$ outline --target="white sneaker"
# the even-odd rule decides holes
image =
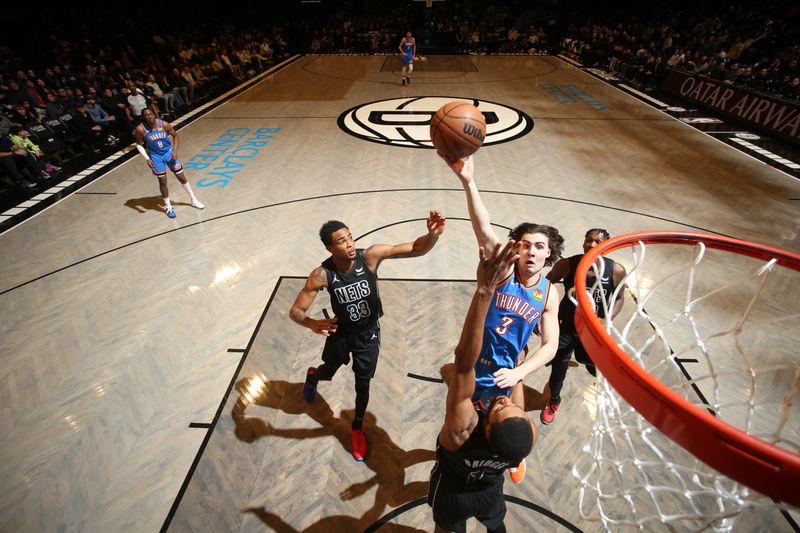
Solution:
[[[196,199],[192,202],[192,206],[196,208],[201,210],[205,208],[205,205],[197,199]]]

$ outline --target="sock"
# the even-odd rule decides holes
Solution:
[[[170,198],[168,197],[164,197],[163,200],[165,204],[166,210],[172,209],[170,208],[172,207],[171,205]]]
[[[182,183],[183,188],[185,189],[190,198],[192,202],[196,202],[197,200],[194,194],[190,184],[189,185],[188,180],[186,183]]]

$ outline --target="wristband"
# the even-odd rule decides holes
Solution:
[[[150,160],[150,158],[147,153],[145,149],[142,145],[138,144],[136,144],[136,147],[137,149],[140,153],[146,160]]]

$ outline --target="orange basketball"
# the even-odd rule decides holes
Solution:
[[[453,101],[442,106],[433,116],[430,123],[430,134],[432,142],[438,152],[452,160],[463,159],[473,154],[482,146],[486,133],[486,125],[484,115],[474,106],[464,101]]]

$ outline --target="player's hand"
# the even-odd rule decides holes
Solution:
[[[147,162],[148,165],[150,169],[154,171],[154,164],[152,160],[148,159]]]
[[[458,177],[465,186],[474,181],[474,160],[472,155],[464,159],[452,159],[442,154],[438,154]]]
[[[515,241],[511,239],[504,244],[498,242],[487,256],[483,246],[479,248],[479,262],[477,270],[477,280],[479,288],[489,292],[493,292],[498,283],[506,276],[520,255],[514,248]]]
[[[436,210],[431,210],[428,217],[427,221],[427,225],[428,233],[438,236],[444,232],[446,220],[444,215],[440,211]]]
[[[493,374],[494,378],[493,379],[496,386],[503,388],[511,388],[523,379],[522,374],[517,367],[512,369],[506,368],[501,368]]]
[[[312,320],[308,327],[315,333],[325,336],[330,336],[331,333],[335,333],[337,329],[337,317],[318,320]]]

